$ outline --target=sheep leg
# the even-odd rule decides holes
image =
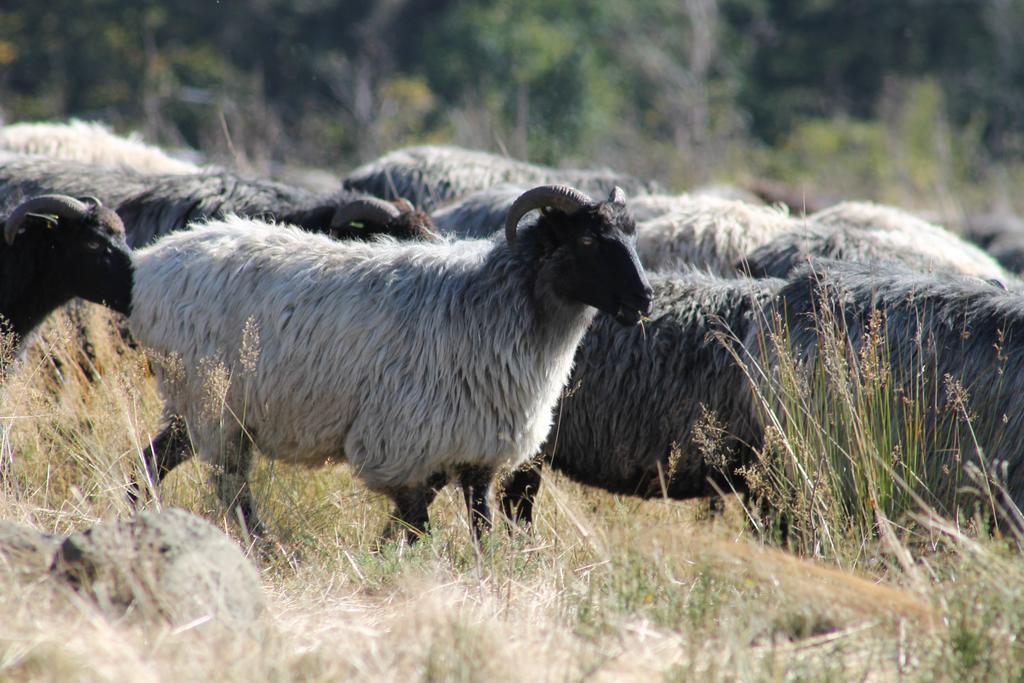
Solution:
[[[534,500],[541,484],[543,463],[539,461],[520,468],[510,474],[504,481],[502,486],[501,507],[506,518],[516,524],[531,525]]]
[[[463,466],[458,469],[459,479],[463,492],[470,518],[471,529],[475,540],[479,541],[482,534],[492,528],[492,515],[489,500],[489,494],[494,475],[494,468],[475,466]]]
[[[144,465],[147,469],[147,474],[155,487],[159,485],[171,470],[192,457],[193,453],[184,418],[176,415],[170,415],[163,429],[145,450],[143,454]],[[128,492],[129,501],[133,506],[137,504],[142,492],[138,480],[130,485]]]
[[[258,537],[264,535],[265,529],[256,512],[248,479],[252,464],[251,441],[247,436],[239,434],[236,441],[238,445],[237,449],[224,453],[219,467],[214,469],[214,482],[218,496],[230,514],[236,516],[244,528],[251,536]]]
[[[382,536],[382,541],[393,540],[399,531],[404,531],[404,537],[407,543],[411,545],[428,533],[429,518],[428,511],[429,506],[436,496],[438,491],[446,482],[447,476],[440,474],[430,478],[425,486],[409,487],[391,491],[390,495],[394,501],[396,506],[392,521],[385,530]]]

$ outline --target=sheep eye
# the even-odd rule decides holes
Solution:
[[[86,248],[93,251],[97,251],[103,248],[104,244],[101,240],[89,240],[84,243]]]
[[[595,243],[595,239],[591,236],[585,235],[581,237],[580,236],[579,241],[580,245],[587,247],[592,247]]]

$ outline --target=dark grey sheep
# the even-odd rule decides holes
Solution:
[[[606,194],[618,185],[631,195],[655,191],[658,185],[609,170],[561,169],[537,165],[493,154],[451,146],[418,146],[396,150],[351,172],[345,179],[343,185],[348,190],[363,192],[386,199],[405,198],[424,210],[431,211],[447,203],[500,184],[512,184],[530,186],[545,184],[563,184],[573,186],[592,194]]]
[[[927,456],[954,467],[953,457],[978,460],[972,445],[976,437],[988,471],[1000,475],[1012,503],[1024,507],[1024,469],[1018,446],[1024,439],[1024,413],[1019,406],[1019,387],[1024,385],[1024,296],[971,277],[916,273],[898,264],[870,265],[817,260],[787,280],[726,280],[694,275],[651,278],[656,294],[653,321],[646,326],[647,337],[630,330],[616,330],[599,318],[579,349],[568,396],[562,399],[555,426],[542,451],[544,462],[580,482],[616,492],[645,496],[681,498],[712,494],[716,488],[743,490],[745,484],[735,470],[752,459],[763,438],[762,409],[754,400],[750,377],[761,383],[773,374],[745,373],[736,358],[773,365],[774,352],[760,350],[766,323],[779,311],[788,326],[793,355],[808,373],[821,343],[814,315],[826,307],[840,319],[855,352],[859,352],[873,311],[878,308],[885,323],[879,330],[888,348],[893,382],[908,388],[926,372],[930,393],[921,399],[930,429],[937,435]],[[503,509],[514,519],[529,520],[540,475],[537,467],[516,471],[504,484]],[[717,419],[709,431],[721,440],[709,459],[696,429],[703,417],[702,405]],[[952,396],[965,396],[964,413],[971,415],[971,433],[957,416]],[[726,335],[708,336],[717,329],[727,330]],[[935,491],[947,501],[951,491]]]
[[[556,414],[556,422],[542,449],[541,462],[584,484],[631,495],[683,499],[714,494],[714,484],[724,489],[743,486],[733,475],[735,467],[749,461],[760,442],[760,431],[746,378],[726,340],[747,338],[762,310],[784,284],[781,280],[728,279],[694,273],[682,275],[655,275],[650,278],[655,295],[651,320],[641,328],[624,329],[606,315],[599,315],[578,349],[573,373]],[[533,499],[540,482],[539,465],[515,471],[504,484],[503,509],[512,519],[531,520]],[[714,436],[720,442],[701,449],[700,440]],[[723,431],[709,435],[718,422]]]
[[[494,187],[474,192],[461,200],[435,210],[431,214],[431,218],[439,231],[461,238],[482,238],[494,235],[503,229],[505,218],[515,199],[527,189],[523,186],[508,184],[501,184]],[[630,204],[632,210],[633,199],[631,197]]]
[[[338,212],[353,202],[367,200],[367,195],[341,190],[331,195],[321,195],[275,182],[241,177],[228,171],[216,170],[191,174],[140,174],[127,171],[96,167],[77,162],[30,156],[4,155],[0,157],[0,198],[10,201],[38,194],[61,194],[75,196],[95,196],[116,211],[124,223],[129,245],[136,248],[147,245],[166,233],[185,228],[190,223],[232,214],[293,224],[311,231],[332,234],[350,230],[351,226],[338,221]],[[428,217],[409,208],[394,213],[397,217],[386,225],[373,227],[371,232],[383,232],[401,237],[414,237],[430,225]]]
[[[1024,295],[976,279],[948,274],[922,274],[894,265],[876,266],[822,261],[802,270],[780,292],[794,354],[804,366],[809,366],[820,346],[812,312],[828,309],[842,324],[855,352],[859,352],[868,334],[872,311],[882,312],[880,335],[884,338],[894,385],[909,390],[926,377],[928,393],[919,401],[927,410],[927,433],[939,434],[926,457],[940,459],[934,467],[954,466],[953,458],[976,461],[983,457],[986,470],[1003,480],[1011,502],[1024,509],[1024,469],[1019,445],[1024,441],[1024,413],[1020,406],[1020,387],[1024,385]],[[939,499],[948,501],[951,490],[933,492]],[[970,425],[958,418],[964,413],[970,416]],[[974,439],[981,450],[975,453]]]

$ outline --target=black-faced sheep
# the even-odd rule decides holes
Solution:
[[[425,531],[434,490],[450,473],[465,489],[475,532],[490,522],[487,497],[494,469],[504,463],[518,464],[536,453],[551,424],[553,408],[569,374],[575,350],[597,308],[630,326],[650,310],[650,289],[633,248],[634,225],[618,188],[602,203],[566,187],[538,187],[523,194],[509,211],[505,242],[471,241],[428,243],[343,243],[288,228],[235,218],[172,234],[135,254],[130,327],[141,343],[158,353],[158,371],[170,414],[183,415],[201,458],[218,463],[218,490],[226,505],[239,508],[250,529],[259,529],[246,481],[252,444],[271,457],[311,464],[347,458],[365,484],[394,498],[397,518],[414,533]],[[518,220],[532,209],[546,209],[540,220],[516,232]],[[259,354],[245,355],[245,329],[258,336]],[[211,403],[211,377],[230,377]],[[168,469],[156,461],[156,476]]]
[[[1004,485],[1009,501],[1024,510],[1024,464],[1019,447],[1024,437],[1024,417],[1019,407],[1019,388],[1024,382],[1024,296],[979,279],[948,274],[920,274],[892,264],[884,267],[845,263],[815,263],[797,274],[779,293],[793,355],[805,368],[812,365],[821,348],[815,317],[826,311],[839,322],[856,355],[875,338],[881,339],[894,396],[913,396],[924,411],[924,433],[928,438],[924,455],[932,472],[953,471],[962,463],[981,462],[984,470]],[[948,504],[956,484],[955,476],[943,476],[930,493]]]
[[[4,240],[0,247],[0,318],[5,332],[13,338],[13,352],[19,348],[23,339],[52,311],[76,297],[118,308],[125,308],[131,281],[130,259],[123,229],[117,215],[90,197],[82,200],[60,196],[38,196],[25,201],[10,211],[4,224]],[[11,354],[6,352],[0,360],[1,367]]]
[[[19,201],[27,196],[54,193],[77,196],[94,195],[119,214],[124,224],[128,244],[136,249],[169,232],[186,228],[192,222],[223,216],[231,213],[297,224],[307,230],[326,233],[340,239],[367,238],[383,233],[406,239],[430,239],[434,237],[430,217],[403,201],[390,204],[376,198],[341,191],[331,195],[320,195],[273,182],[244,178],[225,171],[213,171],[183,175],[146,175],[74,162],[19,155],[0,154],[0,199],[8,202]],[[70,311],[81,336],[82,353],[80,364],[87,376],[93,376],[93,357],[91,341],[81,317],[81,307],[72,307]]]
[[[652,270],[684,270],[695,266],[720,275],[735,275],[737,260],[752,250],[780,235],[801,229],[802,221],[790,217],[785,210],[711,195],[693,194],[675,195],[653,194],[630,199],[631,211],[643,218],[637,220],[637,251],[645,268]],[[460,237],[488,237],[500,230],[504,214],[520,187],[500,185],[470,195],[463,200],[433,212],[432,218],[440,231]]]

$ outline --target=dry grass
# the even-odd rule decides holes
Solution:
[[[533,533],[496,531],[479,549],[472,547],[460,496],[445,491],[433,508],[436,534],[413,548],[395,545],[372,551],[390,506],[354,483],[345,465],[310,471],[261,460],[253,485],[275,541],[275,550],[255,558],[271,600],[267,618],[247,631],[228,631],[213,624],[173,625],[104,618],[75,595],[43,581],[26,583],[0,570],[0,680],[168,681],[337,680],[668,680],[1001,679],[1020,677],[1023,658],[1016,637],[1024,624],[1023,571],[1016,555],[937,524],[929,553],[914,557],[909,571],[882,545],[863,548],[871,574],[858,574],[757,544],[738,503],[730,502],[724,515],[706,521],[701,505],[629,499],[591,491],[554,476],[541,492]],[[123,494],[140,449],[157,427],[159,401],[142,355],[112,339],[102,321],[93,320],[101,378],[90,384],[77,369],[74,335],[60,321],[48,325],[42,351],[31,354],[1,391],[0,518],[62,533],[129,513]],[[239,536],[220,511],[201,465],[190,463],[171,474],[157,503],[192,509]]]

